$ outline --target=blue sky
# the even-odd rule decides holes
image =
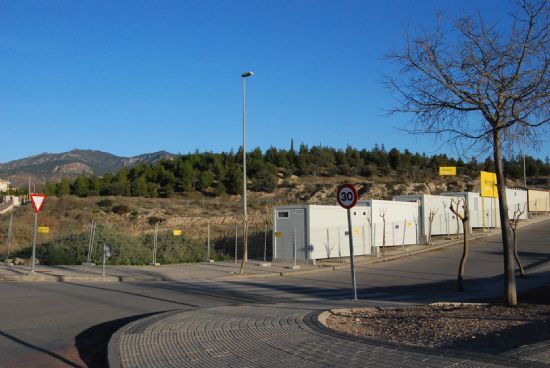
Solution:
[[[241,72],[252,69],[256,74],[247,80],[248,114],[248,146],[288,148],[291,142],[344,148],[348,145],[370,149],[376,144],[419,152],[456,154],[442,148],[430,138],[407,135],[397,129],[408,117],[387,117],[384,111],[393,105],[393,99],[382,84],[384,74],[393,70],[382,58],[389,50],[403,46],[403,34],[407,28],[432,27],[439,12],[449,18],[478,11],[496,21],[505,19],[510,6],[504,1],[356,1],[350,0],[232,1],[83,1],[0,0],[0,114],[1,138],[0,163],[44,152],[62,152],[75,148],[100,150],[123,156],[129,156],[161,150],[177,153],[237,150],[242,140]],[[527,152],[542,158],[550,154],[547,144],[540,152]]]

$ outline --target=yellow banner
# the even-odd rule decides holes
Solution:
[[[49,227],[38,227],[37,230],[38,233],[42,233],[47,234],[49,233]]]
[[[487,197],[496,198],[498,193],[497,192],[497,184],[496,175],[495,173],[480,171],[480,195],[483,197]]]
[[[275,237],[278,238],[282,237],[283,236],[283,232],[277,231],[275,233]]]
[[[182,230],[180,229],[174,229],[173,232],[173,236],[182,236]]]
[[[440,166],[439,169],[439,175],[442,176],[455,176],[456,174],[456,167],[446,167]]]

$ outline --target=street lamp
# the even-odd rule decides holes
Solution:
[[[247,204],[247,187],[246,164],[246,78],[250,77],[254,75],[254,71],[247,71],[241,74],[242,82],[242,92],[243,114],[243,211],[243,229],[244,227],[243,236],[243,260],[241,266],[240,273],[242,274],[244,271],[244,266],[248,259],[247,235],[248,227]]]

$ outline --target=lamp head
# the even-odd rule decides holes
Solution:
[[[254,75],[254,72],[252,71],[247,71],[241,74],[242,79],[243,78],[247,78],[250,77]]]

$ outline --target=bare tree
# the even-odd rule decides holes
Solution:
[[[387,209],[379,209],[379,215],[382,219],[383,223],[383,255],[385,258],[386,244],[386,221],[385,217],[387,212]]]
[[[513,233],[513,251],[515,259],[516,262],[520,270],[520,273],[521,277],[525,276],[525,272],[520,260],[519,257],[517,250],[517,237],[516,232],[517,226],[519,222],[519,219],[524,212],[525,214],[525,205],[523,210],[521,210],[519,204],[517,204],[517,206],[515,210],[514,211],[513,217],[510,221],[510,226]]]
[[[429,225],[427,239],[427,245],[431,245],[432,227],[434,218],[438,211],[438,209],[430,208],[428,219],[429,221]]]
[[[550,120],[550,29],[549,25],[550,7],[548,0],[519,0],[509,28],[501,31],[495,26],[487,26],[481,16],[477,18],[465,17],[453,23],[455,34],[450,35],[439,26],[432,32],[425,32],[412,38],[408,37],[404,50],[392,53],[387,57],[400,67],[397,78],[388,77],[387,82],[398,100],[398,106],[390,112],[412,114],[412,127],[407,131],[419,134],[435,134],[445,141],[457,145],[468,143],[469,148],[492,149],[497,181],[504,260],[505,299],[509,305],[517,305],[517,294],[513,263],[513,252],[511,230],[509,224],[502,156],[503,147],[512,150],[521,138],[536,143],[540,141],[535,133],[546,127]]]
[[[458,291],[464,291],[463,280],[465,265],[469,252],[468,231],[465,230],[469,228],[468,224],[469,220],[469,211],[467,203],[464,199],[459,199],[457,200],[451,199],[450,209],[455,215],[458,218],[462,221],[464,231],[463,242],[463,254],[460,261],[457,282],[457,287]],[[459,208],[462,207],[462,210]]]
[[[331,254],[332,248],[330,241],[330,237],[329,228],[327,228],[326,231],[326,240],[325,247],[327,255],[328,260],[329,259],[331,258]]]

